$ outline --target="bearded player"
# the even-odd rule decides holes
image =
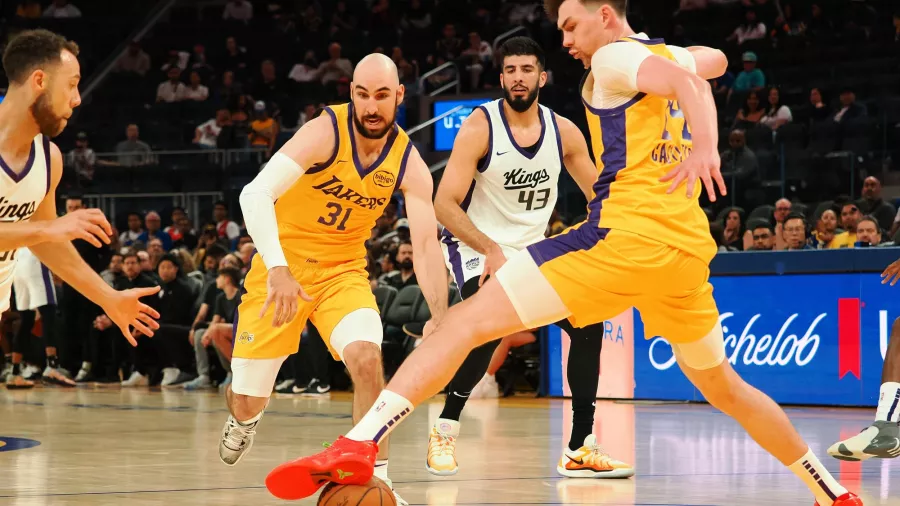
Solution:
[[[395,189],[404,193],[413,246],[417,256],[416,275],[432,314],[440,319],[446,311],[448,294],[446,271],[436,234],[437,224],[431,200],[433,188],[430,172],[405,132],[396,125],[396,111],[405,94],[394,63],[382,54],[371,54],[358,62],[351,85],[352,101],[347,104],[327,107],[322,115],[304,125],[243,191],[240,200],[247,228],[258,251],[247,274],[235,324],[232,382],[226,393],[230,414],[223,430],[219,449],[222,462],[234,466],[248,451],[283,361],[298,350],[302,329],[308,319],[318,329],[335,359],[344,361],[354,383],[353,421],[357,421],[373,404],[385,385],[381,357],[382,325],[366,269],[366,242]],[[380,449],[376,475],[387,483],[388,448],[385,440]]]
[[[158,326],[156,311],[138,300],[143,297],[157,293],[160,287],[116,292],[85,263],[69,241],[82,238],[97,247],[110,242],[111,226],[99,210],[80,210],[57,219],[55,194],[64,168],[60,149],[49,140],[61,133],[73,111],[81,103],[78,88],[80,77],[77,45],[45,29],[22,32],[11,40],[4,51],[2,63],[9,82],[8,92],[0,107],[0,255],[0,314],[8,309],[16,264],[17,249],[26,247],[47,267],[68,284],[99,305],[133,345],[137,344],[128,327],[132,327],[149,337]]]
[[[564,165],[590,202],[597,171],[590,158],[584,136],[572,122],[538,103],[539,90],[546,82],[544,51],[533,39],[515,36],[499,47],[504,98],[486,103],[474,110],[461,127],[435,199],[436,213],[445,227],[442,239],[446,262],[456,281],[463,299],[471,298],[483,283],[516,253],[543,238],[546,227],[556,203],[559,176]],[[564,319],[556,324],[565,329],[571,340],[567,370],[572,396],[573,424],[568,446],[557,467],[559,473],[567,477],[618,478],[634,475],[633,467],[612,458],[600,449],[592,432],[603,334],[603,323],[576,328]],[[471,391],[486,372],[499,340],[492,340],[472,350],[450,383],[443,410],[430,433],[426,467],[430,473],[441,476],[455,475],[458,468],[455,450],[460,431],[460,416]]]

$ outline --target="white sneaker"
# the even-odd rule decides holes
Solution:
[[[455,475],[458,471],[458,465],[455,456],[455,447],[456,439],[459,434],[460,426],[459,422],[447,419],[438,419],[430,432],[426,462],[426,470],[430,473],[437,476],[450,476]]]
[[[134,371],[129,378],[121,383],[121,387],[132,387],[149,386],[149,379],[145,376],[136,371]]]
[[[259,418],[255,421],[246,425],[240,423],[230,414],[223,429],[219,449],[219,455],[222,462],[229,466],[235,466],[249,450],[252,446],[256,428],[263,415],[264,411],[259,414]]]
[[[25,379],[32,380],[40,379],[42,371],[39,367],[29,364],[22,369],[22,375]]]
[[[275,387],[275,391],[280,393],[283,391],[290,389],[294,385],[295,381],[294,379],[286,379],[279,383]]]
[[[494,375],[486,374],[474,388],[470,395],[470,399],[478,399],[499,398],[499,386]]]
[[[55,384],[61,386],[68,386],[72,387],[76,386],[76,382],[67,377],[56,369],[47,366],[43,372],[42,379],[45,382]]]
[[[91,374],[91,364],[87,362],[83,362],[81,369],[78,372],[75,378],[76,383],[84,382]]]
[[[173,367],[163,368],[163,377],[160,386],[169,386],[173,384],[177,379],[180,371],[176,368]]]

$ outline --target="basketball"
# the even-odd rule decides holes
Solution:
[[[362,485],[343,485],[335,483],[328,484],[323,490],[318,499],[317,506],[396,506],[396,500],[393,492],[387,484],[378,478],[374,477]]]

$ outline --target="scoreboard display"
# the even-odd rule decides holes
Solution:
[[[474,98],[476,99],[452,100],[440,100],[433,103],[433,118],[450,111],[458,106],[462,106],[462,108],[436,122],[433,126],[434,132],[433,147],[434,151],[451,151],[455,138],[463,122],[472,112],[476,107],[492,100],[489,98]]]

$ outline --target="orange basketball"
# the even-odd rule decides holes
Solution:
[[[317,506],[396,506],[396,499],[390,487],[380,479],[374,477],[364,485],[343,485],[335,483],[329,483],[323,490],[318,499]]]

